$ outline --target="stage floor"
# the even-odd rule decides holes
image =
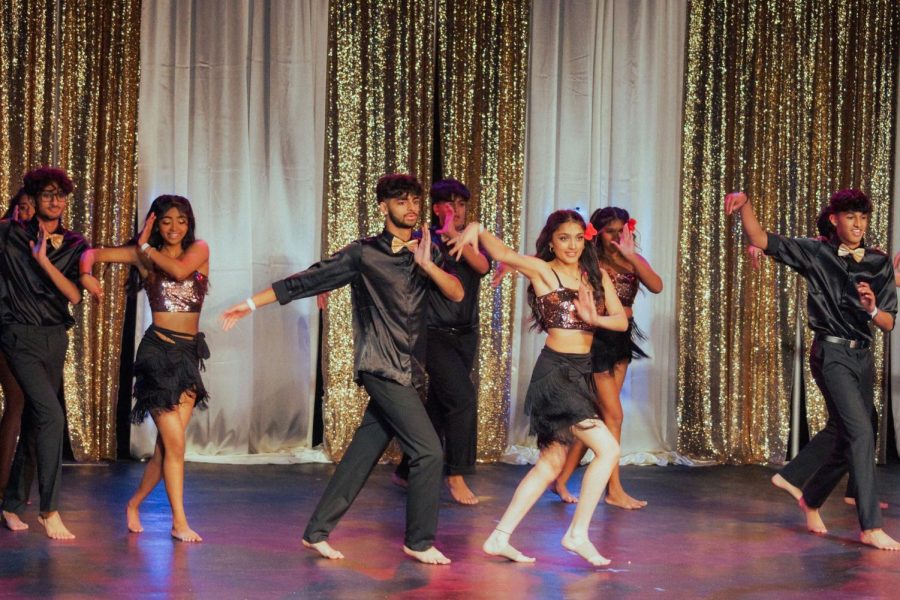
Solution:
[[[144,534],[127,534],[123,506],[139,480],[143,464],[122,462],[108,466],[76,466],[64,468],[62,515],[78,540],[55,543],[42,535],[33,504],[23,518],[32,526],[26,534],[0,530],[0,597],[169,598],[514,598],[753,598],[826,597],[895,598],[900,586],[900,554],[873,550],[859,544],[855,511],[841,502],[842,485],[822,511],[830,534],[820,537],[805,533],[800,511],[787,495],[767,483],[773,471],[762,467],[624,467],[622,475],[630,492],[650,502],[645,510],[631,512],[600,505],[591,533],[599,550],[614,562],[608,567],[593,568],[561,548],[558,543],[574,508],[545,493],[516,533],[512,543],[539,560],[528,566],[485,557],[479,547],[501,514],[526,467],[503,465],[481,466],[470,484],[483,500],[476,508],[457,505],[443,492],[437,544],[454,562],[444,567],[420,565],[402,554],[405,492],[390,483],[390,467],[380,465],[330,539],[348,557],[342,561],[327,561],[300,547],[302,529],[334,467],[327,465],[236,466],[196,464],[187,465],[186,499],[190,523],[206,540],[196,545],[174,542],[169,536],[170,516],[163,486],[159,486],[143,507]],[[883,498],[892,505],[885,513],[885,530],[900,537],[900,464],[877,469]]]

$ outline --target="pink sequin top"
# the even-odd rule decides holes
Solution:
[[[207,276],[197,271],[182,281],[178,281],[162,270],[157,268],[148,277],[144,283],[144,288],[147,294],[152,312],[179,312],[196,313],[200,312],[206,295],[208,291],[209,281]]]
[[[639,279],[636,273],[630,272],[620,272],[612,268],[606,268],[607,273],[609,274],[614,285],[618,297],[624,307],[632,307],[638,291],[639,285]]]
[[[537,309],[541,317],[541,326],[544,331],[552,328],[589,331],[593,331],[595,326],[585,323],[578,315],[574,302],[578,297],[578,290],[564,287],[555,272],[560,287],[550,292],[535,298]],[[598,313],[603,316],[606,312],[603,293],[593,295]]]

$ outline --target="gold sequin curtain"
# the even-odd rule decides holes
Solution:
[[[325,207],[323,223],[323,252],[327,256],[358,238],[380,233],[384,220],[377,207],[374,190],[379,175],[392,172],[414,173],[427,187],[431,175],[434,51],[433,2],[425,0],[343,0],[330,2],[326,142]],[[323,413],[326,447],[332,458],[339,461],[360,422],[367,400],[365,392],[353,382],[353,351],[349,287],[345,287],[330,295],[324,323],[322,356],[325,386]]]
[[[472,193],[469,213],[512,247],[518,247],[523,184],[530,1],[514,0],[498,3],[491,0],[441,0],[438,4],[437,32],[440,127],[439,141],[442,173],[465,182]],[[478,459],[491,461],[499,459],[507,445],[511,370],[510,351],[514,324],[515,288],[512,278],[506,278],[501,288],[494,289],[484,280],[479,298],[480,338],[477,367],[478,411]]]
[[[694,457],[725,462],[781,462],[785,457],[790,421],[791,380],[797,313],[805,326],[805,289],[798,275],[766,258],[760,271],[750,269],[739,219],[724,216],[723,195],[731,190],[746,190],[765,229],[793,236],[815,236],[814,219],[832,191],[855,186],[867,191],[875,204],[866,243],[887,249],[891,199],[892,134],[900,7],[894,1],[752,1],[698,0],[691,2],[688,19],[683,148],[681,227],[679,246],[679,351],[678,386],[679,450]],[[813,432],[825,425],[824,403],[807,370],[806,390],[810,427]],[[876,335],[875,364],[884,365],[884,336]],[[884,372],[876,385],[876,404],[882,410]]]
[[[0,12],[2,43],[0,115],[4,134],[0,145],[0,180],[8,192],[19,188],[23,171],[44,164],[54,164],[68,171],[77,185],[65,216],[66,226],[80,231],[95,245],[118,245],[131,238],[135,199],[137,101],[139,64],[140,0],[84,0],[77,2],[5,2]],[[106,294],[101,305],[86,301],[74,309],[77,325],[70,333],[70,348],[65,369],[64,382],[69,431],[77,460],[115,459],[115,412],[118,390],[120,342],[124,312],[124,268],[109,268],[102,277]]]

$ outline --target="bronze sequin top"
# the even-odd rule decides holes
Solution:
[[[152,312],[180,312],[197,313],[201,310],[205,296],[208,290],[209,281],[207,276],[197,271],[182,281],[176,280],[163,270],[156,268],[144,282],[144,288],[147,294]]]
[[[593,331],[595,327],[584,322],[578,315],[574,302],[578,297],[578,290],[564,287],[554,269],[559,284],[558,288],[546,294],[535,298],[538,311],[541,316],[541,328],[547,330],[552,328],[589,331]],[[594,296],[598,313],[602,315],[606,313],[603,293]]]
[[[638,291],[639,285],[639,279],[636,273],[630,272],[620,272],[611,268],[606,269],[612,280],[618,297],[624,307],[632,307]]]

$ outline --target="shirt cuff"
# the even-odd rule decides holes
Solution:
[[[280,280],[272,283],[272,288],[280,305],[284,305],[292,301],[295,297],[291,293],[288,288],[287,280]]]
[[[764,249],[764,254],[768,256],[773,256],[777,254],[780,248],[781,240],[780,236],[767,231],[767,246],[765,250]]]

